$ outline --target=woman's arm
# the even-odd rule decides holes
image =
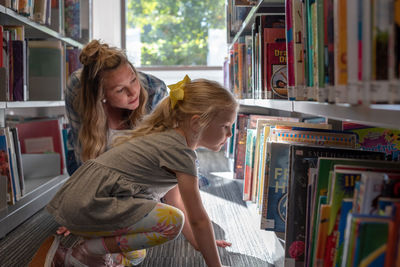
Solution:
[[[193,234],[199,249],[203,256],[208,266],[211,267],[215,266],[220,267],[221,264],[217,249],[213,228],[211,222],[203,205],[200,196],[197,177],[192,176],[184,173],[176,172],[179,190],[184,206],[187,215],[186,219],[190,224]]]

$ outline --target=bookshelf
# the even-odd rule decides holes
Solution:
[[[324,117],[340,121],[350,121],[377,127],[400,129],[400,105],[380,104],[382,105],[376,104],[367,106],[344,104],[333,104],[308,101],[298,101],[258,99],[242,99],[238,101],[241,105],[246,106],[246,111],[251,112],[260,113],[260,108],[267,110],[271,109],[290,112],[296,112],[301,114]]]
[[[250,113],[253,110],[257,113],[263,112],[268,113],[269,110],[274,110],[290,112],[294,112],[300,114],[325,117],[336,120],[343,121],[351,121],[372,126],[396,129],[400,129],[400,104],[382,104],[360,105],[323,103],[314,101],[295,101],[267,99],[239,99],[240,104],[245,107],[246,111]],[[239,37],[243,36],[247,34],[251,34],[251,26],[254,22],[256,16],[266,14],[284,12],[285,0],[259,0],[257,5],[253,6],[242,23],[239,31],[233,36],[228,36],[228,49],[231,49],[234,43],[238,41]],[[229,5],[233,2],[229,0]]]
[[[328,190],[335,186],[350,189],[349,200],[358,201],[355,183],[365,184],[368,176],[383,176],[373,173],[382,168],[386,174],[399,169],[397,138],[400,129],[399,72],[399,22],[389,19],[391,12],[397,15],[400,7],[398,3],[392,7],[381,2],[334,1],[261,1],[252,7],[235,32],[228,31],[228,64],[224,65],[225,84],[239,99],[241,114],[237,118],[236,139],[227,150],[227,155],[235,159],[234,168],[236,175],[243,179],[244,187],[243,199],[255,202],[259,209],[265,208],[265,203],[260,203],[259,199],[266,198],[268,206],[273,200],[286,201],[285,214],[285,266],[324,264],[329,267],[337,260],[336,264],[340,264],[344,256],[337,252],[336,234],[343,233],[344,229],[333,229],[334,222],[330,221],[330,229],[324,229],[323,222],[335,212],[325,213],[334,206],[342,207],[341,200],[334,200],[341,194]],[[256,120],[257,115],[297,118],[326,122],[336,131],[342,134],[357,133],[357,145],[338,156],[326,146],[295,145],[301,139],[279,139],[292,149],[279,160],[290,160],[282,166],[272,162],[282,151],[272,150],[280,141],[269,132],[268,141],[263,134],[274,127],[266,126],[268,118]],[[275,81],[263,70],[274,65],[285,65],[287,95],[283,97],[275,92],[268,94],[269,86],[275,86]],[[287,201],[282,197],[275,197],[270,192],[277,188],[278,180],[276,170],[288,169],[287,188]],[[351,178],[355,184],[341,184],[340,175],[352,175],[351,164],[367,167],[376,164],[375,169],[362,168],[353,173],[361,172],[364,179]],[[263,49],[268,50],[269,42],[264,40],[273,37],[272,29],[284,28],[286,36],[275,38],[275,44],[286,43],[284,49],[274,47],[266,53]],[[265,23],[271,13],[281,13],[283,8],[286,22],[275,27]],[[378,152],[386,156],[386,161],[369,161],[363,164],[356,157]],[[355,241],[364,246],[367,234],[356,234],[346,229],[352,235],[344,238],[355,249]],[[398,241],[389,242],[392,232],[381,230],[373,233],[384,237],[389,251],[398,249]],[[379,214],[375,211],[357,211],[352,213],[354,227],[359,216],[372,217]],[[348,266],[361,259],[361,255],[354,255],[344,246]],[[271,62],[271,50],[279,53],[283,50],[285,61]],[[394,259],[398,265],[400,258],[388,253],[385,259],[386,266],[394,266]],[[279,217],[273,214],[275,205],[260,219],[279,221]],[[301,131],[289,130],[285,135],[295,138],[301,136]],[[378,27],[389,41],[381,40],[378,34],[372,37]],[[261,228],[281,234],[273,224]],[[346,165],[349,170],[338,171],[332,179],[330,174],[341,168],[340,164]],[[381,213],[391,218],[398,230],[399,221],[394,222],[394,213]],[[253,132],[260,129],[260,134],[255,134],[259,141],[252,141]],[[376,200],[387,192],[377,190]],[[346,26],[336,25],[345,21],[344,16],[350,21]],[[379,19],[388,23],[382,27],[376,23]],[[379,137],[389,144],[383,147],[379,141]],[[309,211],[306,219],[301,217],[301,212]],[[323,169],[329,160],[333,164],[324,171]],[[291,249],[305,249],[297,255]],[[370,210],[374,207],[372,202],[365,202]],[[267,177],[264,171],[260,165],[270,170]],[[351,158],[342,162],[334,157]],[[253,198],[246,199],[248,192],[253,193]],[[398,201],[399,195],[392,194],[394,201]],[[279,137],[279,127],[275,127],[275,134]],[[371,190],[359,194],[372,195]],[[302,160],[310,162],[301,167]],[[356,8],[349,8],[350,4],[356,4]],[[363,28],[362,34],[355,24]],[[326,247],[324,241],[333,243]],[[302,176],[301,170],[309,170]],[[268,92],[263,95],[256,90]],[[270,190],[268,194],[265,198],[265,190]],[[290,89],[297,93],[291,95]],[[371,159],[377,155],[370,154]],[[306,132],[311,136],[313,131]],[[376,182],[377,187],[383,184]]]
[[[0,25],[20,25],[24,26],[25,39],[32,40],[47,40],[60,41],[62,45],[61,61],[63,66],[59,79],[62,82],[61,89],[65,86],[66,76],[66,54],[65,52],[67,47],[82,49],[86,42],[92,39],[92,0],[80,0],[81,37],[71,37],[64,34],[64,4],[68,1],[59,0],[57,9],[51,9],[57,11],[52,18],[58,18],[55,25],[49,24],[41,24],[26,16],[20,14],[11,8],[0,5]],[[25,187],[25,194],[13,205],[8,205],[7,208],[0,211],[0,239],[39,210],[44,207],[62,185],[69,177],[64,166],[63,174],[53,176],[29,177],[24,177]],[[63,119],[65,114],[64,101],[62,95],[58,98],[52,99],[41,99],[29,100],[29,96],[26,101],[0,101],[0,127],[8,126],[8,120],[9,116],[35,117],[50,117],[59,119]],[[29,79],[26,79],[27,89],[29,93]]]

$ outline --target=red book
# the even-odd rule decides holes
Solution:
[[[286,49],[286,42],[279,42],[277,43],[266,43],[265,45],[266,57],[264,61],[265,65],[266,75],[265,73],[266,81],[267,91],[270,92],[270,98],[275,99],[287,99],[287,82]]]
[[[35,121],[21,123],[16,125],[18,132],[21,148],[21,154],[32,153],[56,153],[60,154],[60,166],[61,174],[63,174],[64,164],[64,159],[63,144],[62,139],[60,122],[56,119]]]

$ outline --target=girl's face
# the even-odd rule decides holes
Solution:
[[[232,136],[232,127],[237,115],[237,111],[227,110],[225,111],[221,111],[202,132],[199,139],[198,146],[202,146],[207,148],[213,151],[219,151],[226,142],[228,138]]]
[[[140,85],[139,80],[136,74],[133,70],[131,66],[127,63],[120,66],[117,69],[105,72],[103,76],[103,85],[106,103],[109,107],[116,108],[131,110],[135,110],[139,105],[139,99],[141,86]]]

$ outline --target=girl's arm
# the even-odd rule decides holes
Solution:
[[[176,186],[168,192],[164,197],[164,203],[171,205],[181,210],[184,214],[185,218],[188,218],[187,211],[186,213],[185,207],[180,194],[178,186]],[[189,242],[193,247],[194,249],[199,250],[199,249],[194,236],[189,222],[186,220],[183,227],[182,233]],[[231,243],[224,240],[216,240],[216,246],[224,248],[232,245]]]
[[[187,217],[186,219],[190,224],[194,236],[199,249],[209,267],[221,267],[221,264],[216,245],[213,228],[210,220],[205,209],[203,207],[198,187],[198,181],[196,177],[180,172],[176,172],[179,190],[186,212]]]
[[[185,218],[189,218],[188,217],[188,215],[181,197],[178,186],[176,186],[168,192],[163,198],[165,203],[173,206],[181,210],[184,214]],[[199,250],[199,249],[192,231],[189,221],[186,219],[182,230],[182,233],[189,242],[192,245],[194,249]]]

